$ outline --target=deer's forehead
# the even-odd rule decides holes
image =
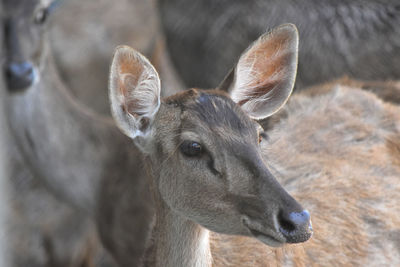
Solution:
[[[192,124],[198,128],[207,129],[212,132],[228,136],[233,135],[248,135],[256,132],[255,122],[250,119],[241,109],[238,105],[233,102],[229,97],[223,94],[208,93],[207,91],[199,91],[186,101],[182,106],[182,124]]]

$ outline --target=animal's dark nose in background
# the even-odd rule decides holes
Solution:
[[[33,66],[30,62],[26,61],[22,62],[14,62],[6,64],[5,73],[7,83],[9,90],[15,91],[19,91],[27,88],[31,86],[33,83],[35,79],[34,67]]]
[[[312,228],[311,224],[310,215],[307,210],[304,210],[300,212],[289,212],[281,211],[278,215],[279,230],[283,234],[286,239],[287,243],[294,243],[303,242],[307,240],[311,237],[312,233]]]

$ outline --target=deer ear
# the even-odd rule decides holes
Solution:
[[[128,136],[132,138],[139,136],[145,136],[149,131],[153,119],[160,105],[160,80],[157,72],[148,60],[138,52],[127,46],[120,46],[116,48],[112,61],[109,78],[109,95],[111,106],[111,112],[119,128]]]
[[[241,56],[236,66],[227,76],[218,88],[228,91],[233,101],[240,105],[245,112],[251,117],[255,119],[262,119],[271,115],[280,109],[285,103],[292,92],[295,80],[297,68],[298,42],[298,33],[296,27],[292,24],[286,24],[280,26],[272,31],[263,35],[248,48]]]

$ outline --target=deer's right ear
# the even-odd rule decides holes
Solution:
[[[111,104],[111,112],[119,128],[128,136],[132,138],[139,136],[145,136],[149,131],[153,118],[160,106],[160,80],[158,74],[152,65],[145,57],[135,50],[127,46],[120,46],[116,48],[112,61],[109,78],[109,96]]]

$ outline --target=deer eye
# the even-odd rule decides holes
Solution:
[[[202,154],[202,147],[201,147],[200,143],[193,141],[183,141],[183,142],[180,146],[180,151],[185,155],[191,157],[198,156]]]
[[[42,24],[46,21],[48,14],[48,10],[45,8],[41,8],[43,9],[40,9],[35,13],[34,18],[34,22],[37,24]]]

